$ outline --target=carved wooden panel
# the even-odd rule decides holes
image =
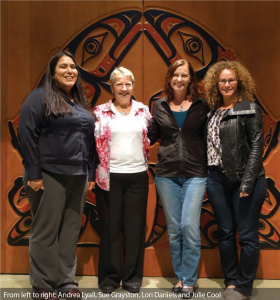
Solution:
[[[198,81],[203,89],[202,80],[209,66],[220,60],[239,60],[239,49],[228,46],[224,43],[218,32],[214,34],[202,25],[203,19],[198,19],[193,6],[178,2],[179,9],[175,10],[174,3],[164,3],[165,7],[150,6],[135,2],[135,8],[127,7],[127,3],[120,3],[110,6],[105,4],[104,9],[107,13],[100,17],[96,12],[93,18],[88,13],[85,22],[78,16],[79,22],[65,32],[60,30],[55,36],[55,47],[48,44],[49,38],[44,42],[44,52],[48,54],[44,56],[37,53],[34,61],[44,61],[39,66],[33,65],[31,56],[28,66],[32,75],[21,78],[20,84],[29,86],[20,89],[20,96],[4,88],[4,116],[1,121],[4,134],[4,141],[1,161],[7,166],[1,170],[5,177],[2,181],[2,208],[2,247],[2,260],[6,258],[6,264],[2,265],[2,272],[17,273],[28,272],[28,259],[27,255],[29,232],[32,220],[30,209],[21,180],[21,155],[17,137],[17,131],[20,105],[30,90],[38,85],[43,78],[47,62],[53,52],[65,49],[74,54],[82,74],[84,90],[92,106],[106,102],[110,99],[109,76],[114,67],[123,65],[133,71],[136,79],[135,96],[136,100],[144,102],[152,111],[154,102],[161,96],[164,76],[169,64],[180,57],[190,61],[194,67]],[[263,160],[266,170],[268,189],[266,199],[260,216],[259,231],[261,249],[266,249],[260,255],[265,263],[276,257],[280,246],[280,193],[280,172],[276,167],[279,162],[279,135],[280,123],[274,116],[280,116],[280,105],[271,108],[270,100],[256,94],[255,99],[262,106],[265,139]],[[161,202],[156,192],[153,179],[158,145],[151,148],[150,169],[150,188],[147,213],[146,244],[144,275],[173,276],[165,219]],[[82,220],[80,237],[78,244],[78,274],[96,274],[99,248],[99,224],[94,191],[89,192]],[[202,256],[200,267],[200,276],[215,277],[222,275],[219,265],[219,255],[217,247],[217,225],[206,194],[203,204],[201,218],[201,234]],[[36,11],[40,9],[47,10],[45,19],[51,23],[55,22],[49,9],[57,5],[57,15],[64,9],[63,5],[47,3],[32,4],[31,8],[21,4],[32,24],[43,24],[43,20],[39,20]],[[17,57],[13,57],[11,53],[4,52],[11,60],[4,63],[4,71],[9,69],[8,76],[4,81],[7,87],[12,88],[13,76],[16,72],[14,60],[20,64],[26,64],[19,59],[23,59],[20,50],[16,49]],[[267,263],[259,269],[258,277],[275,278],[280,277],[276,268],[266,267]],[[101,3],[68,3],[68,12],[77,9],[81,12],[80,4],[89,9],[100,9]],[[29,40],[22,39],[22,45],[29,45],[32,54],[32,43],[39,49],[39,44],[35,39],[36,34],[32,33]],[[1,12],[13,16],[19,12],[11,3],[5,5]],[[10,34],[17,26],[11,24],[11,19],[19,24],[27,21],[4,18],[2,23],[9,24]],[[8,50],[13,48],[15,40],[6,36]],[[226,4],[220,4],[220,9],[213,13],[213,23]],[[235,35],[226,39],[232,44],[237,40]],[[19,261],[18,255],[22,257],[21,264],[13,263],[12,260]],[[20,97],[12,105],[10,101],[16,96]],[[204,8],[210,8],[210,3],[204,3]],[[202,4],[196,4],[195,7],[202,9]],[[188,7],[195,17],[190,17]],[[48,28],[44,28],[42,32],[48,32]],[[22,30],[27,36],[29,32]],[[63,24],[64,19],[58,22]],[[243,58],[242,62],[247,66]]]

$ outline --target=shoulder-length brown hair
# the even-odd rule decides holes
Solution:
[[[187,97],[191,98],[193,100],[198,98],[201,96],[201,92],[197,84],[197,82],[195,74],[192,65],[187,60],[183,59],[179,59],[174,62],[170,65],[165,77],[164,91],[163,92],[165,99],[169,102],[173,100],[174,98],[174,93],[173,89],[170,84],[170,82],[177,68],[181,66],[185,65],[188,67],[190,75],[191,80],[189,84],[187,89],[186,96]]]
[[[237,91],[233,102],[234,106],[237,102],[241,102],[245,98],[250,101],[254,101],[253,94],[255,90],[255,84],[249,72],[241,63],[234,61],[221,61],[211,66],[207,72],[204,78],[204,86],[206,90],[207,101],[210,109],[215,108],[219,108],[223,103],[223,98],[219,90],[218,82],[220,74],[224,69],[229,69],[235,72],[237,80]]]

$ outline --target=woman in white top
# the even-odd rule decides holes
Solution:
[[[135,293],[139,292],[142,281],[145,234],[145,224],[148,189],[148,174],[149,140],[147,136],[148,122],[151,118],[148,107],[131,99],[134,85],[134,77],[130,70],[120,67],[113,71],[110,78],[111,88],[114,98],[105,104],[97,106],[94,110],[97,118],[95,130],[96,147],[99,160],[96,171],[96,197],[98,214],[100,222],[100,246],[98,279],[99,285],[103,293],[111,293],[120,286],[122,280],[122,288]],[[123,233],[123,266],[121,271],[121,233]]]

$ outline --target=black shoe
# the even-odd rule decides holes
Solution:
[[[133,285],[122,285],[122,287],[125,291],[126,290],[131,293],[139,293],[140,291],[140,285],[136,284],[131,284]]]
[[[117,288],[117,287],[110,285],[105,285],[100,288],[103,293],[110,294],[116,290]]]
[[[181,298],[184,299],[189,299],[193,298],[194,295],[193,288],[192,289],[190,288],[185,287],[185,288],[183,287],[181,291]]]
[[[176,294],[177,294],[181,293],[182,289],[182,287],[178,287],[174,286],[173,288],[172,286],[172,292]]]

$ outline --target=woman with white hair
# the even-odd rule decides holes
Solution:
[[[134,84],[134,77],[131,71],[120,66],[112,72],[110,79],[111,89],[114,98],[105,104],[97,106],[94,110],[97,119],[95,130],[96,147],[99,161],[96,172],[96,197],[98,214],[100,222],[100,245],[98,283],[103,293],[111,293],[120,286],[122,280],[122,288],[134,293],[138,293],[142,282],[146,216],[146,210],[149,184],[148,177],[149,140],[147,136],[148,122],[151,118],[148,107],[132,99]],[[123,233],[123,266],[121,271],[121,233]]]

